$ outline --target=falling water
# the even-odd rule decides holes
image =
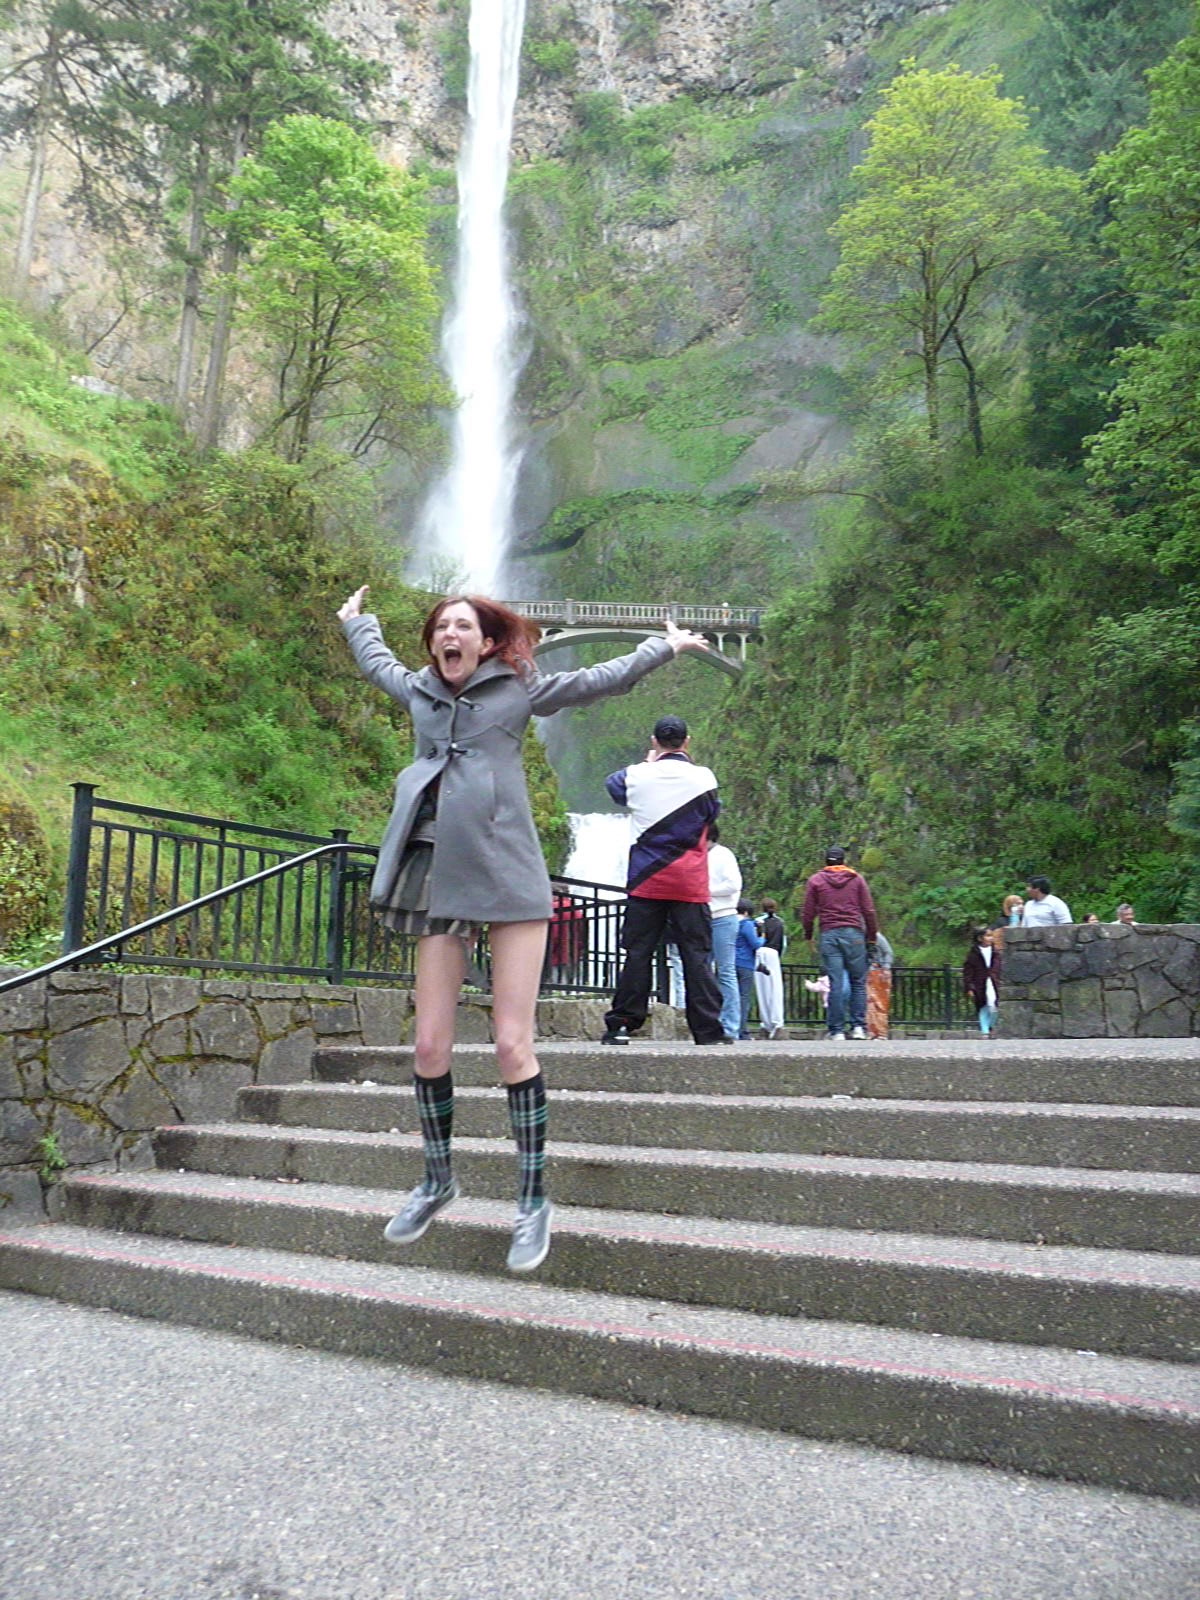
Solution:
[[[450,581],[474,592],[496,594],[508,538],[519,453],[513,442],[512,406],[520,365],[517,337],[519,318],[510,286],[503,214],[526,0],[472,0],[469,27],[470,51],[467,128],[458,166],[458,249],[452,309],[443,331],[443,360],[459,402],[454,415],[451,463],[432,493],[419,523],[417,561],[422,579],[442,588]]]
[[[604,813],[583,814],[569,813],[572,835],[572,846],[564,871],[566,876],[593,882],[624,886],[626,880],[630,842],[630,826],[628,817],[622,814]]]

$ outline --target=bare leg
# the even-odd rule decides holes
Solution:
[[[450,1069],[458,999],[465,971],[464,943],[456,935],[440,934],[421,937],[418,942],[415,994],[416,1026],[414,1069],[418,1076],[432,1078],[442,1076]]]
[[[540,1266],[549,1251],[551,1207],[544,1197],[543,1181],[546,1129],[546,1091],[533,1045],[537,996],[546,944],[546,921],[493,925],[490,932],[493,961],[493,1018],[498,1066],[506,1085],[511,1124],[518,1155],[517,1217],[507,1264],[515,1272],[529,1272]]]
[[[492,925],[490,930],[493,988],[493,1022],[498,1069],[505,1084],[516,1084],[535,1077],[540,1070],[533,1046],[537,997],[539,989],[548,927],[546,920]],[[418,1028],[420,1023],[420,992],[418,987]]]

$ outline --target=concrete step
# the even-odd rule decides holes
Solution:
[[[1200,1108],[1135,1107],[896,1100],[642,1093],[625,1095],[594,1091],[555,1090],[551,1110],[554,1137],[575,1143],[831,1154],[873,1158],[989,1162],[1151,1171],[1200,1172]],[[333,1084],[247,1087],[238,1094],[239,1116],[253,1122],[369,1132],[420,1131],[412,1088]],[[500,1139],[508,1134],[507,1098],[501,1090],[455,1085],[455,1134]]]
[[[1200,1177],[1191,1174],[1126,1172],[959,1162],[897,1161],[750,1152],[723,1152],[554,1142],[550,1154],[550,1190],[566,1204],[727,1218],[775,1224],[969,1236],[1109,1249],[1193,1253],[1200,1233]],[[424,1168],[416,1135],[226,1124],[164,1127],[154,1136],[157,1162],[166,1168],[392,1189],[418,1182]],[[514,1157],[510,1139],[455,1138],[455,1164],[468,1193],[502,1197],[514,1191]]]
[[[681,1411],[822,1438],[843,1440],[1105,1484],[1194,1502],[1200,1499],[1200,1369],[1179,1364],[757,1314],[567,1290],[543,1284],[58,1226],[0,1232],[0,1283],[12,1289],[284,1342],[424,1366],[438,1371]]]
[[[950,1335],[1087,1349],[1161,1360],[1200,1361],[1200,1258],[744,1223],[558,1205],[553,1247],[538,1280],[553,1285],[787,1316],[858,1322]],[[505,1258],[512,1219],[511,1202],[462,1197],[416,1245],[402,1249],[384,1242],[383,1227],[400,1203],[397,1192],[168,1171],[71,1178],[62,1186],[66,1220],[82,1225],[243,1246],[482,1274],[495,1274]]]
[[[1200,1107],[1200,1051],[1195,1040],[996,1041],[983,1041],[754,1042],[723,1048],[665,1042],[612,1048],[596,1044],[552,1041],[538,1044],[539,1059],[552,1089],[598,1090],[633,1094],[647,1092],[708,1095],[827,1096],[831,1095],[924,1101],[1035,1103]],[[383,1085],[411,1082],[412,1048],[322,1045],[314,1053],[313,1076],[326,1081],[372,1081]],[[454,1049],[455,1084],[495,1085],[497,1074],[492,1047],[465,1045]]]

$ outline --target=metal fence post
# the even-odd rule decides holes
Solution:
[[[96,785],[76,781],[72,785],[74,796],[67,875],[62,944],[62,953],[66,955],[86,944],[84,932],[91,832]]]
[[[330,898],[328,916],[326,948],[326,963],[328,970],[328,981],[335,985],[341,985],[344,977],[344,889],[346,858],[345,853],[340,851],[332,856],[330,867]],[[330,837],[336,842],[345,843],[349,842],[349,829],[333,829]]]
[[[947,965],[943,969],[944,1015],[946,1031],[952,1031],[954,1027],[954,994],[952,980],[952,969]]]

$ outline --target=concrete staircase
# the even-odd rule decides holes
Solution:
[[[553,1252],[534,1281],[505,1275],[515,1162],[489,1050],[465,1046],[456,1053],[456,1162],[465,1197],[407,1251],[385,1245],[382,1226],[421,1169],[408,1049],[321,1048],[312,1083],[242,1090],[237,1123],[160,1129],[156,1171],[74,1177],[63,1185],[63,1222],[0,1233],[0,1287],[473,1376],[679,1410],[761,1426],[1200,1500],[1200,1054],[1187,1041],[995,1043],[765,1044],[718,1050],[666,1043],[615,1050],[574,1043],[538,1047],[552,1089],[550,1185],[557,1208]]]

